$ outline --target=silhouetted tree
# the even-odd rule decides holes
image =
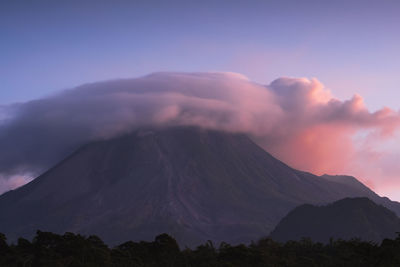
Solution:
[[[195,249],[186,248],[181,251],[175,239],[167,234],[158,235],[153,242],[135,242],[129,241],[111,249],[97,236],[86,237],[78,234],[68,233],[62,235],[38,231],[32,242],[23,238],[19,238],[17,244],[9,245],[5,236],[0,233],[0,267],[11,267],[28,266],[32,267],[95,266],[125,267],[148,266],[189,266],[194,267],[211,266],[250,266],[254,267],[263,266],[325,266],[329,267],[344,266],[358,266],[362,267],[377,266],[400,266],[400,236],[394,239],[384,239],[380,245],[356,239],[348,240],[330,240],[329,244],[314,243],[309,239],[303,239],[299,241],[289,241],[285,243],[279,243],[267,238],[248,245],[233,245],[222,242],[217,250],[211,241],[199,246]]]

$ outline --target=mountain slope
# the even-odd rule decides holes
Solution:
[[[327,243],[331,237],[344,239],[359,238],[366,241],[372,241],[379,242],[386,238],[396,238],[396,232],[400,231],[400,220],[394,212],[380,205],[376,204],[368,198],[347,198],[325,206],[315,206],[307,204],[299,206],[293,210],[285,217],[281,221],[270,235],[272,239],[279,241],[298,240],[304,237],[308,237],[315,241]]]
[[[6,233],[11,240],[21,236],[30,237],[38,229],[62,233],[66,231],[100,235],[107,243],[115,244],[132,239],[152,240],[156,235],[165,232],[172,234],[183,245],[193,246],[207,240],[236,242],[248,242],[267,235],[292,208],[304,203],[328,203],[345,197],[368,196],[377,202],[385,201],[363,185],[359,186],[336,181],[331,177],[320,177],[293,169],[273,157],[244,135],[185,127],[174,127],[165,129],[143,130],[113,139],[96,142],[86,145],[29,184],[0,196],[0,232]],[[399,203],[388,201],[399,212]]]

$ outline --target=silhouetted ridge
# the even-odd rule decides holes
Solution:
[[[270,235],[273,239],[278,241],[299,240],[304,237],[310,238],[315,241],[327,243],[330,238],[343,239],[359,238],[366,241],[372,241],[379,242],[386,238],[395,238],[396,232],[400,231],[400,220],[395,213],[381,205],[378,205],[367,198],[346,198],[325,206],[314,206],[309,204],[301,205],[293,210],[285,217],[281,221]]]

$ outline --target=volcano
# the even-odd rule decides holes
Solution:
[[[93,142],[83,146],[61,162],[28,184],[0,196],[0,230],[12,241],[21,236],[31,238],[37,229],[59,233],[72,232],[97,235],[112,246],[128,240],[153,240],[156,235],[165,232],[175,237],[181,246],[194,246],[211,239],[215,242],[246,243],[267,236],[284,216],[293,208],[303,203],[324,204],[347,197],[366,197],[400,214],[400,204],[380,197],[354,178],[347,176],[318,176],[291,168],[265,151],[245,135],[190,127],[169,127],[171,128],[144,129],[111,139]]]

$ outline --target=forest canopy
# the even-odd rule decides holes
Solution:
[[[0,234],[0,266],[50,266],[55,267],[60,266],[364,266],[400,266],[400,233],[396,239],[385,239],[379,244],[363,241],[358,239],[346,240],[331,240],[328,244],[316,243],[309,239],[305,238],[299,241],[289,241],[285,243],[276,242],[268,238],[262,239],[249,245],[232,245],[222,242],[217,248],[210,240],[194,249],[186,248],[180,249],[175,239],[167,234],[158,235],[152,243],[143,241],[137,242],[129,241],[113,248],[108,247],[98,236],[83,236],[78,234],[68,233],[60,235],[49,232],[38,231],[32,241],[20,237],[15,244],[8,244],[5,234]]]

